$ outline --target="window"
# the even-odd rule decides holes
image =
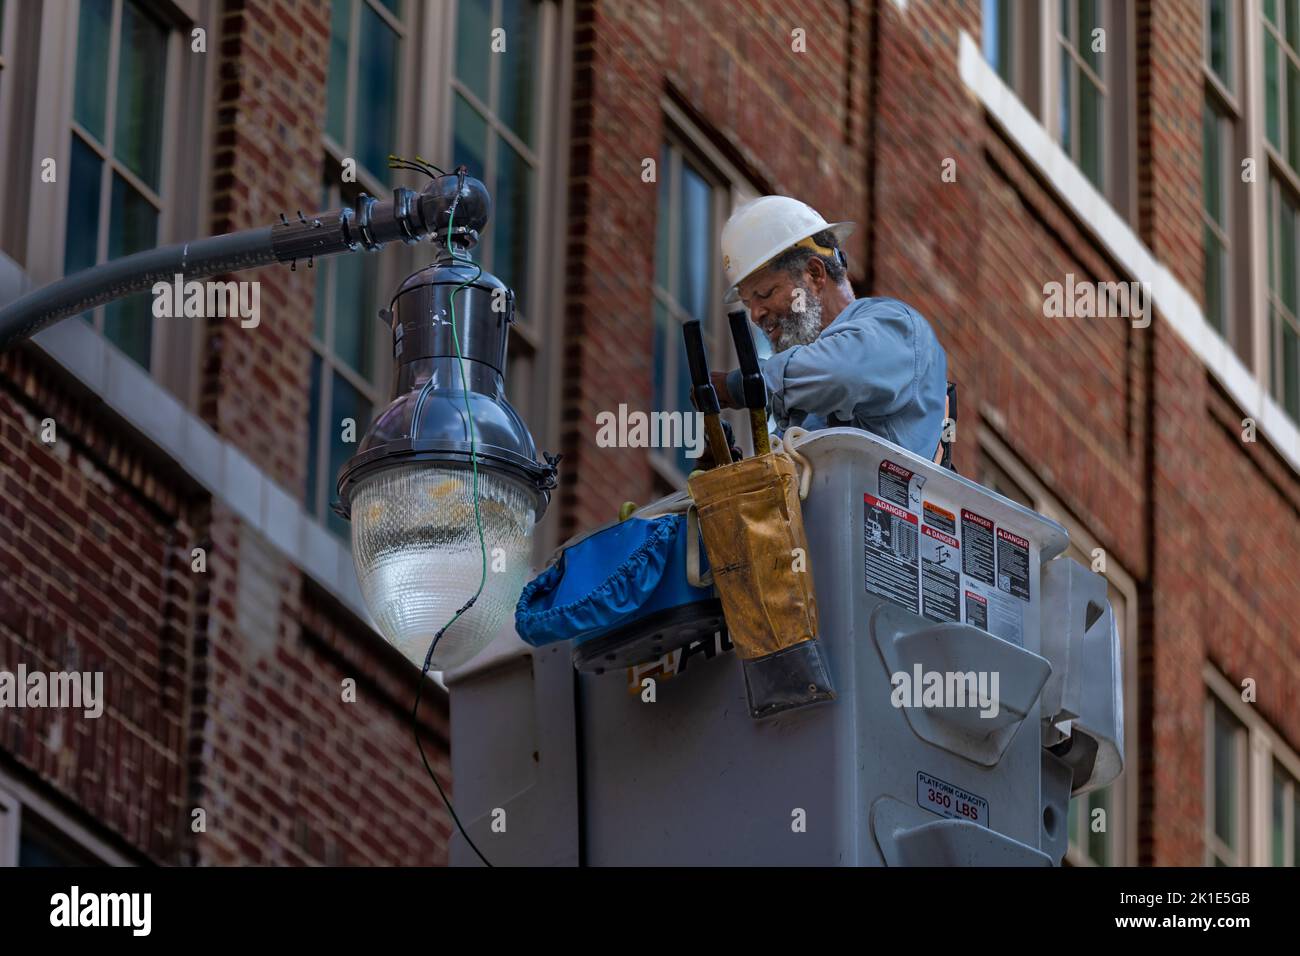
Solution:
[[[1016,44],[1014,33],[1017,17],[1013,8],[1014,0],[982,0],[982,41],[984,57],[994,67],[998,74],[1008,86],[1015,88]]]
[[[314,324],[311,339],[311,391],[305,497],[307,509],[345,540],[349,535],[349,525],[330,510],[335,496],[335,481],[343,464],[353,455],[376,410],[382,407],[386,395],[383,375],[389,337],[376,315],[391,284],[385,283],[379,254],[357,252],[320,261],[315,267]],[[337,208],[355,197],[345,196],[337,184],[325,183],[323,208]]]
[[[376,316],[403,276],[417,267],[414,252],[392,243],[381,254],[360,251],[316,262],[307,452],[304,499],[307,510],[345,540],[350,526],[331,511],[339,469],[354,453],[372,418],[387,400],[391,334]],[[410,51],[419,5],[411,0],[333,0],[324,143],[322,208],[331,209],[354,204],[361,192],[384,198],[396,176],[388,167],[388,155],[413,153],[409,123],[404,123],[413,75]],[[343,181],[348,158],[356,162],[355,181]],[[414,179],[406,184],[418,191],[424,182]]]
[[[542,126],[542,5],[535,0],[458,0],[455,6],[455,49],[452,76],[452,154],[454,163],[467,165],[470,174],[484,181],[493,197],[493,215],[476,253],[486,270],[495,274],[516,292],[522,321],[528,321],[531,305],[532,230],[537,202]]]
[[[1207,790],[1207,862],[1217,866],[1241,866],[1245,862],[1244,831],[1243,821],[1247,805],[1246,792],[1247,772],[1246,757],[1247,737],[1245,729],[1224,704],[1212,696],[1207,700],[1208,748],[1206,765],[1210,775],[1210,784]]]
[[[1300,840],[1296,829],[1300,824],[1300,758],[1262,718],[1252,704],[1242,702],[1240,689],[1207,663],[1203,672],[1208,689],[1205,705],[1205,864],[1219,866],[1273,865],[1290,867],[1300,865]]]
[[[1274,176],[1269,185],[1268,216],[1269,331],[1270,381],[1272,395],[1294,420],[1300,421],[1300,243],[1300,204],[1296,203],[1286,185]]]
[[[1202,121],[1202,189],[1204,313],[1209,324],[1225,338],[1229,338],[1234,289],[1232,260],[1238,204],[1235,200],[1236,140],[1240,114],[1234,93],[1236,89],[1235,24],[1233,6],[1228,0],[1204,0],[1204,59],[1205,93]]]
[[[1264,89],[1266,138],[1293,173],[1300,173],[1300,4],[1293,0],[1263,0]]]
[[[1275,760],[1272,769],[1272,795],[1270,861],[1272,866],[1287,867],[1300,866],[1300,782],[1280,762]]]
[[[376,184],[388,182],[387,156],[398,148],[403,49],[407,29],[402,19],[403,7],[412,0],[332,0],[330,54],[328,77],[326,127],[329,148],[339,161],[350,156]]]
[[[711,334],[712,315],[716,314],[720,282],[715,261],[721,214],[720,201],[724,201],[726,193],[674,142],[663,146],[658,165],[658,201],[654,289],[654,350],[652,411],[691,413],[690,384],[682,333],[682,323],[694,319],[705,325],[706,342],[717,337]],[[687,457],[685,448],[659,450],[673,477],[683,479],[694,468],[694,459]]]
[[[0,771],[0,867],[21,866],[79,866],[130,865],[129,859],[91,833],[79,822],[49,802],[39,792]]]
[[[137,0],[82,0],[78,22],[67,219],[64,250],[64,273],[73,273],[101,262],[155,247],[159,242],[164,132],[163,98],[157,92],[158,75],[166,73],[169,29]],[[86,316],[114,343],[145,368],[153,366],[154,340],[150,296],[143,293],[101,308]]]
[[[1059,15],[1056,38],[1059,67],[1057,134],[1063,150],[1074,159],[1089,180],[1101,190],[1105,192],[1106,83],[1103,79],[1102,50],[1102,3],[1098,0],[1059,0]]]
[[[1107,787],[1071,799],[1068,815],[1069,846],[1064,862],[1074,866],[1123,866],[1137,863],[1136,819],[1137,815],[1137,733],[1125,735],[1125,772]],[[1097,543],[995,435],[986,429],[980,435],[981,459],[978,472],[980,484],[1060,523],[1069,533],[1070,542],[1065,555],[1090,568]],[[1106,560],[1107,595],[1118,630],[1121,648],[1126,722],[1131,728],[1137,722],[1137,594],[1135,582],[1109,555]]]

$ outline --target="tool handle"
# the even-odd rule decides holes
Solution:
[[[766,410],[767,394],[749,321],[744,311],[738,309],[729,313],[728,318],[742,376],[744,403],[746,407],[752,410]]]
[[[706,415],[717,415],[720,411],[720,403],[710,378],[700,322],[696,319],[683,323],[683,335],[689,370],[693,388],[692,393],[698,410]]]

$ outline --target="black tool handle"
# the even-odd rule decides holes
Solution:
[[[760,370],[758,357],[749,321],[744,310],[736,310],[729,313],[728,318],[742,376],[744,403],[746,407],[752,410],[766,410],[767,400],[766,386]]]
[[[710,379],[707,358],[704,347],[701,324],[697,319],[683,323],[683,335],[692,385],[692,393],[698,410],[706,415],[715,415],[720,413],[720,405],[718,397]]]

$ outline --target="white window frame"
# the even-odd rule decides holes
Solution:
[[[159,82],[164,96],[162,150],[158,189],[149,191],[159,202],[157,246],[196,237],[207,221],[211,158],[208,143],[212,120],[208,107],[214,83],[219,37],[216,0],[144,0],[168,26],[167,67]],[[76,70],[76,53],[80,2],[22,5],[26,14],[40,18],[36,100],[42,107],[35,111],[31,153],[26,162],[33,180],[27,207],[18,214],[25,219],[24,267],[32,287],[44,285],[62,278],[65,251]],[[149,373],[192,409],[198,402],[197,365],[201,336],[192,323],[154,321]],[[59,186],[52,200],[43,193],[39,181],[41,165],[46,157],[55,159]],[[192,29],[197,26],[206,30],[209,52],[202,58],[188,56]],[[100,229],[108,228],[102,204]],[[112,199],[101,194],[101,204]],[[121,17],[115,6],[115,21]]]
[[[1244,62],[1241,76],[1248,132],[1246,155],[1257,158],[1256,184],[1264,187],[1251,189],[1250,220],[1251,292],[1253,296],[1249,312],[1252,334],[1252,367],[1262,393],[1269,396],[1293,424],[1300,425],[1286,413],[1285,397],[1274,391],[1274,363],[1282,361],[1279,338],[1274,332],[1272,323],[1273,293],[1269,278],[1269,231],[1270,209],[1276,191],[1286,191],[1300,208],[1300,177],[1268,139],[1266,120],[1266,91],[1264,87],[1264,36],[1274,28],[1265,21],[1262,0],[1243,0],[1241,14],[1248,27],[1244,32]],[[1285,87],[1288,53],[1283,42],[1280,51],[1282,82]],[[1287,118],[1283,109],[1281,119],[1284,134]],[[1299,368],[1292,373],[1300,375]]]
[[[1032,509],[1059,523],[1067,530],[1071,544],[1087,556],[1102,546],[1088,530],[1074,518],[1038,477],[1018,459],[997,433],[987,425],[981,425],[978,437],[978,450],[1030,497]],[[1119,780],[1109,785],[1113,798],[1107,830],[1111,841],[1112,866],[1135,866],[1138,862],[1139,761],[1140,755],[1137,732],[1125,732],[1125,770]],[[1124,677],[1124,711],[1126,728],[1135,730],[1138,722],[1138,590],[1136,582],[1113,555],[1107,552],[1105,578],[1110,586],[1123,597],[1124,606],[1119,623],[1121,635],[1121,659]],[[1072,833],[1065,860],[1075,866],[1096,865],[1077,847]],[[995,417],[981,408],[981,417],[987,422]],[[1081,815],[1082,825],[1087,825],[1087,815]]]
[[[560,261],[542,254],[540,250],[562,248],[566,238],[554,228],[563,218],[565,196],[559,171],[567,166],[567,155],[560,155],[567,144],[567,97],[570,81],[560,68],[571,61],[571,41],[568,26],[572,24],[572,0],[537,0],[537,86],[533,108],[534,146],[524,144],[455,73],[458,0],[438,5],[428,18],[430,77],[427,89],[438,89],[442,94],[428,96],[421,126],[437,131],[435,156],[453,161],[455,96],[462,95],[479,112],[490,131],[484,174],[490,190],[495,176],[497,143],[504,139],[534,170],[529,237],[530,256],[526,279],[529,301],[516,301],[516,321],[511,325],[510,367],[506,382],[510,399],[528,419],[531,411],[559,403],[544,345],[555,342],[558,325],[554,318],[562,307],[563,266]],[[486,271],[494,272],[493,251],[487,241],[472,252]],[[495,101],[500,77],[500,62],[489,59],[489,100]],[[499,25],[500,2],[493,2],[493,25]]]
[[[96,859],[99,864],[110,866],[134,866],[135,862],[125,854],[113,847],[33,788],[7,772],[0,770],[0,866],[18,866],[21,842],[23,814],[29,812],[39,818],[47,828],[55,830],[85,854]]]
[[[574,21],[574,0],[539,0],[537,86],[534,118],[535,140],[530,152],[536,160],[529,237],[530,248],[539,251],[530,257],[527,277],[528,301],[517,301],[517,321],[511,325],[506,385],[509,399],[526,421],[540,450],[557,451],[561,441],[564,350],[560,345],[565,324],[565,256],[545,254],[541,251],[567,249],[567,194]],[[451,162],[454,139],[454,77],[457,1],[429,4],[422,25],[421,49],[426,63],[416,124],[420,130],[433,131],[432,144],[422,155],[443,165]],[[558,522],[548,521],[538,526],[533,552],[539,561],[558,543]],[[479,260],[488,250],[481,246],[472,253]]]
[[[1300,758],[1252,705],[1241,701],[1242,688],[1235,685],[1207,660],[1201,669],[1207,690],[1203,712],[1205,721],[1203,750],[1205,763],[1204,775],[1205,811],[1203,825],[1205,865],[1214,866],[1213,846],[1218,842],[1214,832],[1213,805],[1213,708],[1215,700],[1223,704],[1242,726],[1243,776],[1238,781],[1240,816],[1237,823],[1243,840],[1236,865],[1270,866],[1272,859],[1271,842],[1272,820],[1272,778],[1274,762],[1279,763],[1295,780],[1300,780]]]
[[[733,209],[760,195],[759,189],[716,146],[673,99],[663,96],[660,103],[665,122],[661,144],[671,143],[679,152],[688,154],[700,164],[700,172],[711,181],[713,233],[708,248],[718,250],[722,228]],[[726,281],[716,259],[710,273],[710,286],[706,300],[711,308],[704,326],[704,343],[714,370],[734,368],[737,360],[722,302]],[[668,488],[685,488],[686,478],[675,465],[674,456],[650,448],[648,457],[656,477]],[[731,423],[738,446],[749,455],[753,452],[748,416],[738,410],[723,411],[723,418]],[[668,309],[670,318],[682,320],[681,314],[657,286],[651,286],[655,303]],[[669,351],[665,395],[676,395],[675,351]],[[678,258],[670,230],[669,264],[672,269]],[[673,182],[680,182],[680,174],[675,169]],[[689,375],[686,369],[678,369],[679,374]]]

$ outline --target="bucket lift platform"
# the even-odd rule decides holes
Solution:
[[[741,666],[723,632],[645,663],[599,675],[574,672],[566,643],[536,649],[505,633],[480,657],[445,677],[451,694],[452,759],[456,806],[478,846],[495,865],[1058,865],[1066,850],[1069,798],[1111,782],[1122,771],[1123,723],[1119,642],[1103,579],[1062,554],[1069,540],[1062,526],[962,477],[855,428],[808,432],[796,447],[814,472],[804,514],[821,623],[820,637],[838,699],[761,720],[750,719]],[[451,852],[454,865],[478,862],[457,835]]]

